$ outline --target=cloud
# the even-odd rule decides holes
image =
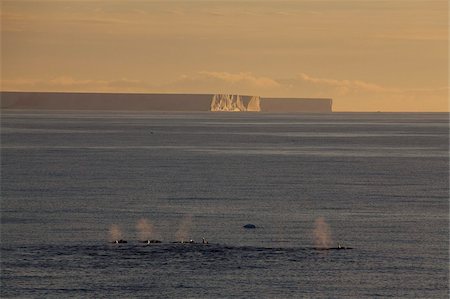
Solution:
[[[376,84],[362,81],[358,80],[341,80],[325,78],[321,78],[313,77],[303,73],[299,74],[299,79],[312,84],[324,86],[334,88],[338,94],[343,95],[364,91],[365,92],[388,92],[394,90]]]
[[[335,91],[332,93],[336,93],[342,95],[347,95],[359,93],[381,93],[385,94],[389,93],[394,94],[422,93],[428,93],[444,91],[448,91],[448,86],[444,87],[430,88],[408,88],[388,87],[373,83],[357,80],[340,80],[334,79],[313,77],[303,73],[299,74],[299,80],[310,83],[314,85],[320,86],[322,88],[328,88]]]
[[[215,72],[210,72],[204,71],[199,73],[200,75],[204,75],[227,83],[236,85],[241,84],[253,86],[259,88],[269,88],[280,87],[280,84],[276,80],[266,77],[258,77],[250,73],[239,73]]]
[[[447,41],[448,43],[449,38],[448,34],[448,30],[442,29],[433,31],[432,30],[420,32],[414,31],[416,32],[405,32],[389,33],[379,34],[375,36],[376,38],[390,40],[395,40],[418,41],[425,41],[423,42],[432,41]]]
[[[160,92],[175,93],[219,93],[253,95],[258,95],[264,97],[317,97],[334,98],[334,111],[448,111],[448,86],[433,88],[412,88],[414,89],[384,86],[380,84],[358,80],[339,79],[313,76],[305,73],[300,73],[296,76],[285,79],[276,79],[247,72],[201,71],[183,75],[171,82],[160,84],[155,84],[144,81],[125,78],[114,80],[78,79],[71,76],[59,76],[45,80],[27,79],[3,80],[1,84],[2,90],[21,91],[57,91],[100,92],[141,92],[156,93]]]
[[[343,80],[328,78],[311,76],[301,72],[296,79],[292,79],[288,81],[292,91],[296,93],[313,97],[328,97],[333,98],[335,111],[448,111],[448,101],[449,87],[445,86],[428,88],[408,88],[384,86],[380,84],[358,80]]]
[[[143,81],[124,78],[116,80],[104,80],[82,79],[77,79],[70,76],[58,76],[46,80],[44,79],[22,79],[2,80],[1,85],[1,90],[22,91],[75,91],[98,92],[151,92],[153,86]]]
[[[280,83],[273,79],[268,77],[254,75],[248,72],[231,73],[227,72],[200,71],[200,72],[182,76],[173,82],[160,86],[166,91],[174,90],[180,92],[205,92],[214,93],[218,92],[227,93],[254,94],[260,94],[269,91],[275,90],[281,87]]]
[[[113,80],[78,79],[67,75],[49,78],[50,79],[18,79],[2,80],[2,90],[33,91],[77,91],[120,92],[161,92],[194,93],[223,93],[246,94],[276,94],[279,90],[283,88],[282,84],[271,78],[263,76],[257,76],[248,72],[231,73],[227,72],[199,71],[199,72],[183,75],[171,82],[159,84],[155,84],[140,80],[134,80],[125,78]]]

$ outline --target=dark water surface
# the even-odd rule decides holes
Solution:
[[[1,111],[1,297],[93,297],[97,298],[132,297],[206,298],[229,297],[256,298],[361,298],[384,297],[448,298],[449,227],[448,114],[345,114],[175,113],[150,113]],[[314,250],[313,230],[319,216],[329,225],[333,246],[339,243],[354,249],[325,251]],[[144,217],[155,227],[150,238],[161,239],[163,244],[141,244],[135,225]],[[112,224],[119,225],[128,244],[109,244],[108,230]],[[205,236],[211,244],[171,244],[181,236],[199,241]],[[247,230],[241,226],[252,222],[258,228]]]

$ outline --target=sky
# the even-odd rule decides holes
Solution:
[[[139,92],[190,93],[219,93],[257,95],[264,97],[320,97],[333,98],[333,111],[449,111],[448,0],[227,0],[206,1],[194,0],[174,1],[114,0],[1,0],[1,91]]]

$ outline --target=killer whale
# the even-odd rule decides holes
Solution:
[[[162,243],[162,241],[153,239],[151,240],[144,240],[138,241],[141,243],[149,244]]]
[[[116,240],[110,243],[118,244],[127,243],[128,243],[126,240],[118,239],[120,240]]]

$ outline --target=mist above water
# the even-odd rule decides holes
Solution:
[[[137,222],[135,227],[138,232],[139,241],[140,240],[144,241],[146,240],[150,240],[154,238],[155,232],[154,226],[152,225],[148,219],[142,218]]]
[[[122,232],[119,226],[115,224],[112,224],[109,229],[109,233],[110,241],[122,240]]]
[[[178,229],[175,235],[176,240],[181,242],[188,241],[189,241],[192,225],[192,215],[187,215],[183,217],[181,221]]]
[[[314,244],[316,248],[330,248],[333,242],[332,243],[331,232],[329,226],[326,222],[324,217],[319,217],[315,219],[315,224],[313,232]]]

